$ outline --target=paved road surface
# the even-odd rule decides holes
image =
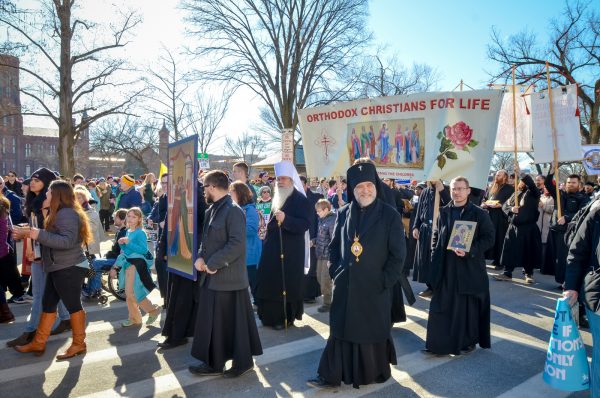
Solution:
[[[328,316],[316,311],[318,304],[307,306],[303,320],[287,332],[278,332],[258,326],[265,354],[256,358],[255,371],[233,380],[216,377],[200,378],[190,374],[186,368],[195,361],[190,355],[190,344],[164,352],[157,352],[156,342],[162,340],[158,324],[138,329],[122,329],[118,322],[128,317],[125,303],[113,299],[105,306],[86,304],[89,323],[87,330],[88,354],[67,362],[55,362],[54,355],[68,346],[70,335],[66,334],[50,337],[45,354],[40,358],[19,353],[5,346],[6,341],[22,332],[30,305],[11,305],[18,321],[9,325],[0,325],[0,397],[151,397],[334,397],[536,397],[551,398],[588,396],[587,392],[570,394],[550,389],[541,379],[555,302],[559,294],[552,277],[537,276],[535,285],[525,285],[522,280],[511,283],[491,281],[493,345],[491,350],[479,349],[467,356],[437,358],[422,354],[426,329],[428,301],[419,298],[414,307],[408,309],[408,322],[396,325],[392,331],[399,363],[393,368],[392,378],[385,383],[356,389],[346,385],[335,390],[321,391],[308,387],[304,382],[314,375],[328,334]],[[583,338],[589,349],[592,335],[583,331]],[[154,303],[159,301],[156,290],[152,296]],[[415,293],[421,290],[421,285],[414,284]],[[104,242],[103,249],[108,249],[108,242]],[[490,275],[496,272],[489,268]]]

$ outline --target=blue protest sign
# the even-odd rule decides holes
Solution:
[[[566,299],[560,298],[557,303],[554,323],[547,352],[543,376],[544,381],[552,387],[564,391],[578,391],[588,389],[590,384],[590,379],[589,366],[584,344],[576,324],[572,316],[570,305]]]

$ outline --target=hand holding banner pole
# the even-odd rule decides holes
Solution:
[[[549,110],[550,126],[552,135],[553,149],[553,162],[554,174],[556,185],[557,216],[558,219],[562,218],[562,212],[561,199],[559,185],[560,177],[559,179],[558,160],[557,135],[554,124],[552,92],[551,85],[549,69],[549,64],[547,60],[546,62],[547,84],[548,88]]]

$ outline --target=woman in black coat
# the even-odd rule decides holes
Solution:
[[[541,235],[537,223],[539,215],[539,208],[540,192],[530,175],[524,175],[521,180],[517,197],[513,194],[503,207],[504,212],[508,215],[509,225],[504,242],[501,260],[501,264],[504,268],[504,272],[499,275],[495,275],[494,279],[502,281],[512,281],[512,273],[515,268],[520,266],[524,268],[526,276],[525,283],[534,283],[533,276],[533,269],[540,266],[542,255]],[[519,208],[515,207],[516,203],[519,203]]]

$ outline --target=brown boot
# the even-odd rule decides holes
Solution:
[[[86,321],[85,311],[81,310],[71,314],[70,318],[72,330],[72,341],[71,345],[67,350],[67,351],[57,356],[57,360],[62,360],[74,357],[74,356],[86,353],[85,333]]]
[[[50,313],[46,312],[42,312],[37,330],[33,341],[28,344],[21,346],[16,346],[14,349],[22,353],[33,352],[38,356],[42,355],[45,352],[46,342],[49,336],[53,325],[57,316],[57,312]]]
[[[11,311],[7,303],[3,303],[1,304],[0,305],[0,323],[10,323],[15,321],[15,319],[14,315]]]

